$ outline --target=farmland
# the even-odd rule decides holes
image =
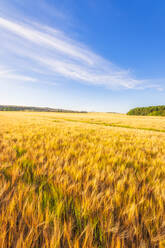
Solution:
[[[0,112],[0,243],[2,248],[11,247],[24,248],[55,247],[76,248],[80,247],[85,248],[103,247],[110,248],[136,248],[140,247],[153,248],[165,248],[165,117],[147,116],[129,116],[120,114],[100,113],[42,113],[20,112]]]

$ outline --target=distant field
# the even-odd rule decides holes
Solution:
[[[0,112],[0,247],[35,248],[45,247],[58,248],[92,248],[96,247],[117,248],[161,248],[165,247],[165,117],[156,117],[130,116],[118,114],[87,113],[83,114],[69,113]]]

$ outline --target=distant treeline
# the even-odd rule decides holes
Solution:
[[[0,111],[25,111],[40,112],[56,112],[71,113],[88,113],[85,111],[76,111],[68,110],[60,109],[56,109],[44,107],[34,107],[20,106],[4,105],[0,105]]]
[[[127,114],[130,115],[135,115],[150,116],[165,116],[165,105],[160,105],[162,106],[158,106],[142,107],[138,107],[130,110]]]

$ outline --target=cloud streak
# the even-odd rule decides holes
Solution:
[[[7,55],[9,59],[13,62],[11,66],[16,71],[22,69],[25,74],[24,76],[15,74],[8,72],[4,74],[0,70],[0,79],[5,77],[14,81],[19,80],[34,82],[39,75],[36,73],[40,71],[48,75],[52,75],[56,81],[60,78],[64,81],[71,80],[81,83],[103,86],[107,88],[114,89],[122,88],[129,89],[141,89],[149,86],[149,81],[136,79],[130,72],[130,71],[119,68],[114,64],[95,53],[86,46],[70,38],[59,30],[44,26],[38,23],[14,21],[0,16],[0,32],[2,36],[2,57]],[[31,77],[30,64],[32,65],[35,72],[35,78]],[[4,66],[9,63],[9,60],[4,59]],[[17,57],[17,59],[21,64],[15,62]]]
[[[38,79],[27,76],[22,75],[17,72],[17,71],[10,69],[2,67],[0,67],[0,82],[6,82],[4,81],[8,82],[7,81],[9,82],[15,80],[19,82],[21,81],[24,82],[37,82],[37,80]]]

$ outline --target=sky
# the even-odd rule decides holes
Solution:
[[[15,105],[34,106],[104,112],[118,112],[125,113],[130,109],[139,106],[161,105],[165,104],[165,17],[165,1],[137,0],[48,0],[0,0],[0,105]]]

